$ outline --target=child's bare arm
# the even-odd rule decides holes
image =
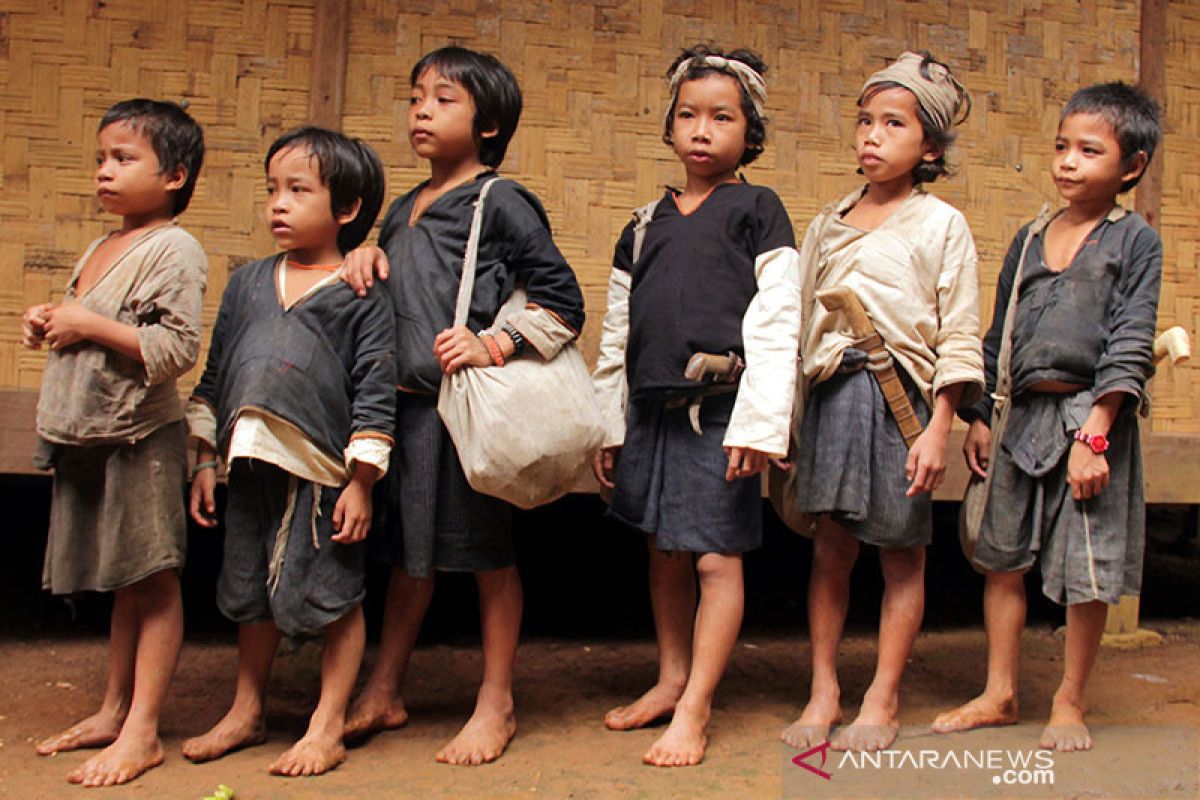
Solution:
[[[198,440],[197,453],[197,468],[193,476],[189,506],[190,516],[202,527],[211,528],[217,525],[215,497],[216,473],[216,454],[212,447],[205,442]]]
[[[764,471],[771,459],[767,453],[749,447],[725,446],[725,450],[728,460],[728,464],[725,479],[728,483],[739,478],[751,477]]]
[[[48,303],[31,306],[25,312],[22,318],[22,344],[31,349],[40,349],[45,337],[45,329],[46,315],[54,306]]]
[[[381,280],[386,280],[389,273],[389,264],[385,252],[379,247],[363,245],[346,254],[343,267],[342,278],[359,296],[365,297],[369,288],[373,285],[376,276]]]
[[[1105,455],[1094,453],[1089,445],[1075,440],[1071,446],[1068,458],[1067,480],[1071,488],[1073,499],[1086,500],[1096,496],[1108,487],[1110,478],[1108,461]],[[1079,430],[1091,435],[1107,435],[1126,396],[1125,392],[1116,391],[1107,394],[1095,401],[1088,418]]]
[[[78,302],[70,301],[45,311],[44,338],[52,350],[59,350],[86,340],[109,348],[139,362],[144,363],[143,357],[135,326],[119,322],[91,311]]]
[[[356,461],[350,481],[340,494],[331,519],[332,524],[337,533],[331,537],[334,542],[349,544],[364,541],[370,528],[372,517],[372,487],[381,474],[377,468],[371,465]]]
[[[615,472],[621,449],[621,445],[605,447],[598,451],[593,461],[593,472],[598,482],[606,489],[613,489],[615,485]]]
[[[951,424],[962,393],[966,384],[957,383],[941,389],[935,396],[934,411],[929,423],[910,449],[904,473],[911,483],[905,495],[911,497],[936,489],[943,482],[946,466],[946,450]]]
[[[969,469],[981,478],[986,478],[987,471],[990,459],[991,437],[991,430],[987,423],[981,418],[976,418],[971,423],[965,438],[963,446],[964,455]]]

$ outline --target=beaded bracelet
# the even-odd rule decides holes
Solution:
[[[480,336],[488,352],[494,366],[502,367],[505,363],[504,357],[499,345],[495,340],[494,336],[488,334]]]
[[[510,323],[505,323],[502,328],[502,331],[507,334],[514,344],[514,354],[520,353],[524,349],[527,344],[526,338]]]
[[[192,468],[190,476],[193,481],[198,473],[207,469],[216,469],[218,462],[214,460],[205,461],[199,462]]]

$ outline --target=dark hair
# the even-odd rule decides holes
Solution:
[[[268,169],[271,161],[281,150],[303,146],[318,163],[318,171],[322,184],[329,189],[331,210],[335,216],[346,213],[352,209],[356,201],[361,200],[361,205],[354,219],[341,226],[336,242],[343,255],[355,248],[365,240],[378,215],[384,198],[385,186],[383,168],[378,156],[372,148],[361,140],[350,138],[338,132],[317,127],[307,126],[295,129],[279,137],[270,147],[264,160],[264,169]]]
[[[456,46],[448,46],[427,53],[414,66],[410,75],[410,85],[414,85],[426,70],[432,69],[448,80],[461,84],[472,97],[476,110],[473,126],[473,133],[478,148],[480,161],[487,166],[498,168],[504,159],[508,145],[518,126],[523,104],[520,88],[516,78],[509,68],[493,56]],[[496,134],[485,138],[481,133],[495,128]]]
[[[970,95],[964,92],[965,107],[959,117],[950,127],[942,128],[937,125],[919,102],[916,103],[918,120],[921,125],[925,142],[933,146],[940,154],[932,161],[921,160],[912,170],[913,184],[931,183],[944,176],[949,177],[954,174],[946,158],[947,152],[958,137],[953,126],[966,120],[970,113],[972,106]],[[880,92],[897,88],[909,89],[894,81],[882,81],[869,86],[856,102],[859,107]],[[927,50],[914,51],[923,58],[919,68],[921,74],[926,80],[930,77],[928,69],[930,64],[938,64],[951,73],[949,66],[939,61]]]
[[[748,92],[737,78],[717,68],[702,64],[690,66],[682,78],[681,83],[699,79],[711,74],[730,75],[738,85],[742,111],[746,118],[745,149],[739,161],[740,167],[752,163],[763,152],[766,141],[766,119],[758,113]],[[699,44],[682,51],[671,64],[666,74],[669,81],[680,65],[688,60],[713,55],[745,64],[764,76],[768,68],[758,55],[747,49],[737,49],[727,52],[703,44]],[[674,145],[671,132],[678,95],[672,97],[664,121],[663,143]]]
[[[1061,113],[1060,122],[1073,114],[1095,114],[1103,118],[1110,126],[1119,144],[1123,170],[1132,168],[1138,153],[1145,153],[1147,167],[1162,137],[1161,110],[1157,102],[1140,88],[1121,82],[1113,82],[1093,85],[1076,91],[1068,100]],[[1119,192],[1125,192],[1133,188],[1145,173],[1145,168],[1138,175],[1122,184]]]
[[[182,213],[189,205],[203,160],[205,151],[203,132],[199,124],[178,104],[141,98],[117,102],[106,111],[97,128],[98,132],[113,124],[125,122],[148,139],[159,162],[160,174],[173,173],[182,167],[185,172],[185,182],[173,195],[173,216]]]

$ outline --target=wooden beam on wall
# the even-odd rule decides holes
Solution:
[[[1166,78],[1165,62],[1166,56],[1166,36],[1167,0],[1142,0],[1140,14],[1139,59],[1139,86],[1153,97],[1161,106],[1165,101]],[[1164,153],[1160,143],[1159,151],[1147,169],[1136,190],[1135,210],[1157,229],[1160,221],[1164,160]]]
[[[312,124],[340,131],[343,114],[349,40],[349,0],[316,0],[310,78],[309,120]]]

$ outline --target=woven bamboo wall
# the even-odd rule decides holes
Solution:
[[[421,52],[453,42],[497,53],[521,78],[527,108],[504,169],[543,197],[559,243],[579,273],[590,313],[584,349],[594,352],[613,241],[632,207],[656,196],[663,182],[679,182],[683,171],[660,138],[665,69],[678,47],[700,41],[750,46],[763,54],[770,67],[769,138],[766,154],[747,172],[749,180],[775,187],[789,208],[799,235],[820,206],[856,186],[851,149],[853,102],[864,77],[904,48],[927,47],[955,66],[977,101],[954,155],[961,173],[934,190],[967,213],[981,254],[985,322],[990,312],[999,260],[1014,231],[1054,194],[1046,172],[1059,106],[1082,83],[1137,77],[1139,11],[1136,4],[1111,0],[1075,2],[848,0],[800,3],[699,0],[560,2],[525,0],[412,1],[352,0],[344,129],[375,144],[387,166],[391,197],[425,177],[403,134],[408,71]],[[95,121],[110,102],[137,94],[187,100],[208,137],[209,154],[192,207],[181,219],[209,251],[212,274],[205,321],[211,321],[229,270],[272,249],[259,215],[262,202],[261,153],[281,130],[306,120],[315,0],[104,0],[6,0],[0,10],[0,138],[3,144],[0,209],[0,386],[37,388],[43,356],[19,348],[19,315],[26,305],[57,297],[80,250],[114,221],[98,212],[90,183]],[[1168,130],[1162,216],[1167,259],[1160,326],[1180,323],[1197,331],[1200,251],[1200,41],[1200,0],[1169,4],[1167,59]],[[1200,432],[1200,402],[1194,398],[1192,368],[1158,377],[1155,429]]]

